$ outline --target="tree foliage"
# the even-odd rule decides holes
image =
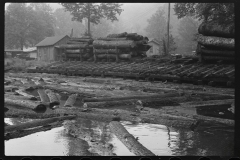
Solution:
[[[146,30],[147,34],[148,37],[157,39],[158,41],[162,41],[162,43],[160,47],[163,48],[163,49],[160,49],[164,51],[164,45],[167,41],[167,22],[165,17],[165,13],[162,8],[159,8],[155,14],[153,14],[151,18],[147,20],[149,24],[148,25],[145,30]],[[171,33],[169,35],[169,52],[174,52],[172,51],[176,50],[176,44],[173,37]],[[172,28],[171,25],[170,28]]]
[[[55,18],[55,25],[54,29],[55,35],[64,35],[67,34],[68,36],[73,28],[73,37],[79,37],[83,34],[85,30],[85,26],[81,23],[76,21],[72,21],[72,17],[74,17],[68,11],[64,11],[64,8],[59,8],[55,10],[53,14]]]
[[[180,40],[178,44],[182,48],[182,52],[186,53],[190,53],[194,50],[195,50],[197,43],[195,39],[196,35],[198,32],[199,21],[198,21],[191,17],[187,16],[180,20],[180,23],[178,29],[178,33],[180,37]]]
[[[234,11],[234,3],[177,3],[174,5],[174,9],[178,17],[178,18],[182,18],[186,16],[192,16],[200,20],[209,21],[215,21],[224,24],[235,22],[234,21],[235,16]]]
[[[118,15],[116,14],[120,15],[123,10],[122,8],[121,10],[121,4],[115,3],[61,3],[65,8],[65,10],[70,12],[73,15],[72,20],[82,22],[83,19],[87,17],[88,21],[96,25],[100,23],[100,20],[104,18],[113,22],[118,20],[116,16]],[[87,27],[90,29],[90,26]],[[91,31],[87,32],[90,33],[90,32]]]
[[[112,26],[110,22],[106,19],[101,19],[99,24],[97,25],[93,25],[92,29],[92,33],[93,37],[106,37],[109,33],[110,35],[111,29],[112,31]]]
[[[5,12],[5,47],[8,48],[19,48],[23,49],[24,45],[26,47],[34,45],[47,36],[51,36],[54,35],[53,24],[53,18],[51,14],[51,8],[45,4],[31,4],[27,6],[26,3],[10,3]]]

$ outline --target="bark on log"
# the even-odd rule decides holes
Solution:
[[[104,59],[102,58],[106,59],[107,58],[112,59],[116,59],[116,56],[118,55],[112,54],[97,54],[96,57],[100,59]]]
[[[12,139],[19,138],[33,134],[39,132],[51,130],[51,129],[62,126],[62,123],[55,123],[57,124],[52,124],[41,127],[28,130],[24,130],[19,132],[13,132],[9,133],[4,136],[4,140],[8,140]]]
[[[100,40],[109,41],[118,41],[127,40],[127,38],[126,37],[118,38],[112,38],[108,37],[110,38],[106,37],[107,38],[103,37],[99,37],[101,38],[97,38],[96,40]]]
[[[235,53],[234,49],[233,51],[231,50],[219,50],[209,49],[201,47],[198,52],[202,54],[202,55],[217,56],[221,56],[225,57],[226,56],[230,57],[234,57]]]
[[[235,59],[235,57],[231,57],[221,56],[215,56],[201,55],[202,59],[205,60],[211,60],[220,61],[218,60],[227,61],[234,61]]]
[[[5,98],[5,99],[4,103],[6,104],[19,106],[29,108],[36,111],[45,110],[46,110],[46,108],[51,104],[38,102],[37,101],[23,100],[16,100],[16,99],[14,100],[9,98]]]
[[[220,25],[215,22],[204,22],[202,23],[201,23],[198,29],[198,33],[206,36],[214,36],[219,37],[234,38],[235,34],[235,28],[234,24]]]
[[[181,103],[179,104],[183,107],[194,107],[209,106],[207,107],[212,106],[227,105],[229,104],[229,105],[233,103],[234,101],[234,99],[227,99],[223,100],[215,100],[203,101],[199,101],[187,102]]]
[[[4,98],[7,98],[15,100],[34,100],[34,101],[38,99],[36,97],[32,97],[20,96],[19,96],[8,94],[3,95],[6,97]]]
[[[119,58],[122,59],[131,59],[131,54],[119,54]]]
[[[27,122],[22,124],[17,125],[13,125],[5,127],[5,133],[7,132],[11,132],[19,130],[23,130],[24,129],[36,127],[40,126],[44,126],[54,122],[65,120],[73,119],[77,117],[75,116],[71,115],[73,116],[67,116],[59,117],[49,118],[40,120],[36,120],[31,122]]]
[[[77,49],[84,48],[82,49],[87,48],[88,45],[84,44],[63,44],[59,46],[61,47],[59,48],[72,49]]]
[[[97,102],[88,102],[84,103],[84,105],[90,108],[105,108],[117,106],[126,106],[131,105],[135,106],[139,105],[143,107],[163,106],[166,106],[175,104],[179,102],[179,101],[182,102],[184,101],[184,98],[180,97],[169,97],[171,98],[156,99],[158,98],[150,99],[141,99],[143,100],[133,99],[127,100],[115,101]]]
[[[7,92],[14,92],[19,89],[19,88],[15,86],[10,85],[8,86],[4,86],[4,91]]]
[[[85,42],[91,43],[95,40],[92,39],[80,38],[72,38],[68,41],[72,41]]]
[[[130,40],[120,41],[109,41],[95,40],[93,43],[94,48],[103,48],[108,49],[123,48],[133,48],[137,45],[133,42],[135,41]]]
[[[69,58],[80,58],[81,56],[81,54],[79,53],[77,54],[66,54],[66,57]]]
[[[73,107],[75,102],[76,102],[77,96],[79,95],[75,94],[71,94],[73,95],[70,95],[64,105],[64,107]]]
[[[70,54],[79,54],[83,53],[83,51],[79,49],[75,49],[77,50],[66,50],[65,54],[67,55]]]
[[[106,37],[111,38],[119,38],[126,37],[127,36],[127,32],[122,32],[124,33],[116,34],[110,34]]]
[[[234,49],[235,47],[235,40],[232,38],[226,38],[218,37],[208,36],[198,35],[197,38],[198,43],[206,47],[213,47],[221,49]]]
[[[50,102],[49,98],[43,89],[38,89],[38,93],[40,97],[42,103],[43,102]]]
[[[51,105],[52,103],[55,107],[55,105],[59,105],[60,103],[60,102],[57,95],[53,92],[50,90],[45,90],[45,91],[49,98]]]
[[[28,98],[30,100],[37,100],[37,98],[35,96],[27,94],[27,93],[22,90],[16,90],[15,92],[23,96]]]
[[[92,97],[96,95],[94,94],[83,93],[82,91],[80,91],[75,89],[61,88],[60,84],[59,86],[57,86],[45,85],[44,87],[45,89],[49,89],[54,90],[60,92],[67,92],[71,94],[78,94],[79,96],[88,97]]]
[[[143,99],[158,98],[174,97],[181,96],[181,94],[177,93],[169,93],[165,94],[159,94],[151,95],[135,96],[122,97],[118,97],[102,98],[85,98],[84,97],[83,102],[97,102],[112,101],[126,100],[133,99],[141,99],[139,100]]]
[[[111,121],[109,125],[111,132],[113,132],[117,137],[129,150],[130,151],[134,153],[135,155],[140,156],[156,156],[151,151],[146,148],[140,143],[136,140],[136,138],[127,131],[120,123],[116,121]]]
[[[117,49],[94,49],[94,53],[97,54],[118,54],[119,52],[119,50]]]

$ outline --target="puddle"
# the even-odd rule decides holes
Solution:
[[[234,132],[225,132],[211,129],[199,131],[192,132],[194,131],[180,130],[162,125],[150,124],[135,124],[125,121],[120,123],[122,123],[128,131],[130,133],[139,138],[139,142],[155,154],[161,156],[168,155],[174,155],[183,156],[187,155],[210,156],[218,155],[223,156],[229,156],[233,155],[234,139]],[[24,137],[5,141],[5,155],[10,155],[15,156],[22,155],[51,156],[74,155],[79,155],[79,148],[81,148],[81,141],[66,134],[64,130],[65,125],[48,131],[35,133]],[[104,129],[103,124],[97,121],[83,120],[74,121],[82,128],[82,133],[94,136],[96,139],[100,139],[104,141],[104,143],[109,143],[113,144],[113,153],[119,156],[134,156],[134,154],[129,151],[115,135],[109,132],[108,126]],[[11,125],[19,123],[23,123],[27,121],[31,121],[31,119],[5,118],[5,122]]]
[[[201,115],[214,117],[228,119],[233,119],[234,121],[234,114],[230,111],[227,109],[231,107],[230,103],[229,105],[224,105],[212,106],[208,106],[196,107],[197,114]]]

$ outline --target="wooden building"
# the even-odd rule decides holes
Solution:
[[[67,35],[63,35],[65,36],[61,36],[49,37],[45,38],[44,40],[40,42],[36,45],[35,45],[37,48],[37,59],[41,61],[55,61],[60,60],[63,50],[58,48],[57,46],[59,46],[61,44],[66,44],[70,37]]]
[[[29,55],[27,56],[32,59],[37,59],[37,48],[35,47],[29,47],[31,48],[27,48],[23,49],[23,52]]]
[[[155,55],[161,56],[159,55],[161,55],[160,48],[160,42],[159,42],[155,39],[149,39],[148,44],[148,45],[152,46],[146,53],[148,58],[149,57]]]

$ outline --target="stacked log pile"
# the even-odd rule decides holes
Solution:
[[[219,83],[230,86],[234,86],[235,73],[235,69],[233,64],[223,64],[219,63],[215,64],[206,64],[198,62],[194,59],[182,59],[184,58],[173,61],[162,62],[154,61],[147,61],[121,62],[117,63],[113,62],[100,62],[96,63],[90,62],[65,62],[58,66],[53,66],[57,70],[49,70],[51,66],[45,69],[50,71],[47,73],[58,73],[67,75],[90,76],[96,76],[107,77],[105,76],[128,78],[133,78],[137,80],[141,79],[148,80],[155,80],[180,82],[184,82],[198,84],[204,83],[209,84],[213,86]],[[32,72],[38,72],[37,70]],[[178,61],[181,60],[181,62]]]
[[[202,61],[208,60],[215,61],[220,61],[218,60],[225,61],[232,61],[234,60],[235,50],[234,52],[235,46],[235,41],[234,37],[235,33],[235,29],[234,24],[220,25],[218,23],[214,22],[204,22],[199,26],[198,30],[199,36],[198,34],[197,41],[198,41],[197,54],[199,54],[201,58],[199,59]]]
[[[60,48],[64,49],[64,58],[68,60],[73,59],[82,61],[85,60],[91,60],[93,56],[93,46],[92,48],[93,39],[91,37],[85,36],[84,37],[78,38],[72,38],[65,44],[60,45]]]
[[[112,60],[117,62],[122,61],[124,61],[137,58],[141,58],[146,57],[146,53],[150,48],[152,46],[147,45],[148,41],[148,38],[137,34],[138,33],[131,33],[123,32],[125,33],[115,34],[111,34],[106,37],[102,38],[97,38],[99,39],[94,40],[93,45],[94,57],[94,61],[110,61]]]

